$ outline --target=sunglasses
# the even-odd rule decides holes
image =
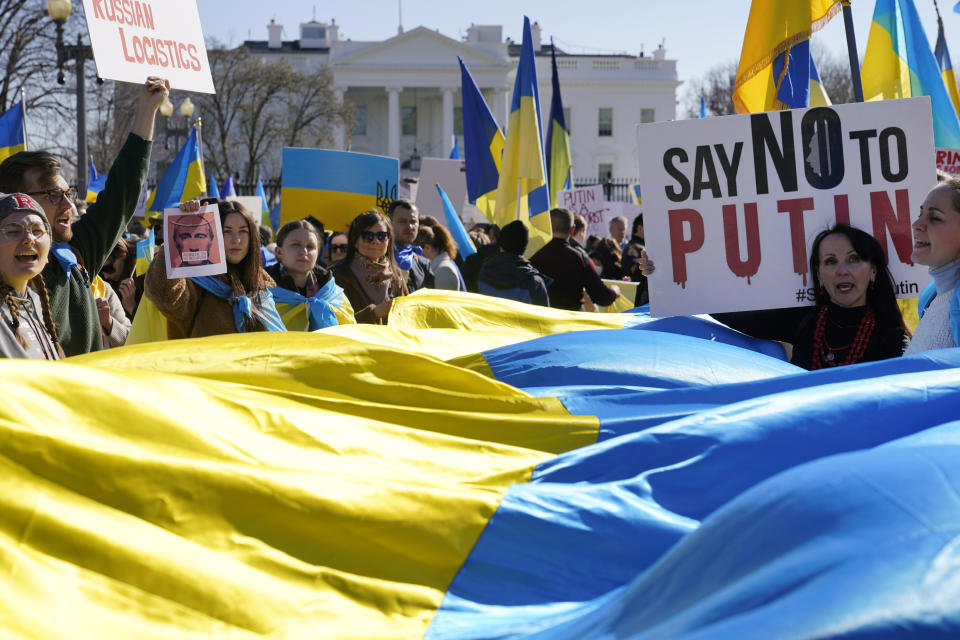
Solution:
[[[74,188],[69,188],[67,189],[51,189],[34,192],[29,192],[28,195],[46,198],[50,204],[58,204],[65,196],[68,200],[72,200],[78,194]]]
[[[346,252],[348,244],[331,244],[330,249],[331,253],[334,252]]]
[[[375,240],[382,243],[387,241],[390,236],[389,232],[385,231],[374,232],[370,231],[362,231],[360,235],[367,242],[374,242]]]

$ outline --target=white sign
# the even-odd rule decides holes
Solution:
[[[173,89],[206,93],[215,93],[197,7],[195,0],[82,0],[98,74],[102,78],[141,84],[151,75],[168,78]]]
[[[651,314],[658,316],[810,305],[814,297],[808,251],[816,234],[841,221],[871,233],[885,249],[898,297],[916,297],[930,279],[926,268],[911,263],[912,241],[911,218],[934,183],[934,151],[929,97],[647,124],[639,128],[640,168],[644,207],[646,249],[658,267],[649,279]]]
[[[557,207],[568,209],[574,216],[579,215],[585,218],[587,225],[586,236],[595,235],[602,237],[609,236],[609,218],[605,215],[609,210],[609,203],[605,201],[602,185],[591,185],[586,187],[582,187],[569,190],[562,190],[557,192]]]
[[[169,208],[164,211],[164,250],[168,279],[221,274],[227,272],[227,266],[218,205],[211,204],[203,207],[196,213],[186,213],[177,208]]]
[[[441,186],[453,205],[458,215],[462,214],[464,203],[466,199],[466,181],[462,161],[457,159],[423,158],[420,175],[415,196],[415,203],[421,216],[430,215],[435,217],[444,223],[445,218],[440,197],[436,187],[437,183]]]

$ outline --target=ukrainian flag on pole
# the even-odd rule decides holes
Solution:
[[[90,164],[87,185],[87,191],[85,199],[86,202],[91,203],[95,202],[100,191],[104,188],[107,176],[104,174],[99,174],[92,160]]]
[[[548,239],[551,235],[549,216],[550,203],[543,155],[539,95],[529,17],[524,17],[523,40],[514,89],[496,199],[494,222],[502,226],[514,220],[529,221],[533,236],[538,228]]]
[[[166,208],[176,206],[178,203],[198,197],[206,192],[206,185],[198,143],[199,139],[198,128],[194,126],[187,140],[161,179],[148,201],[147,206],[147,212],[161,212]]]
[[[942,18],[938,17],[938,35],[934,50],[939,69],[947,91],[956,112],[960,115],[960,98],[949,52],[947,48],[943,26]]]
[[[558,191],[572,188],[572,163],[570,150],[569,133],[564,114],[555,55],[555,49],[551,41],[552,92],[551,107],[546,140],[546,156],[548,164],[549,190],[551,197],[555,198]]]
[[[501,158],[504,146],[504,136],[474,80],[462,60],[458,57],[461,69],[462,83],[461,88],[464,137],[464,157],[468,198],[490,221],[494,221],[494,203],[500,174]]]
[[[264,188],[260,177],[258,177],[256,195],[261,198],[261,224],[270,227],[275,232],[278,230],[273,228],[270,217],[270,211],[268,206]]]
[[[811,0],[807,1],[753,0],[744,37],[733,97],[738,113],[748,113],[808,106],[811,71],[809,40],[812,34],[827,24],[840,10],[840,0]]]
[[[960,121],[949,96],[938,65],[924,32],[914,4],[909,0],[877,0],[861,72],[864,100],[895,99],[927,95],[931,100],[935,146],[943,148],[960,148]]]
[[[17,152],[24,151],[26,147],[25,124],[25,113],[23,99],[8,110],[0,115],[0,162]]]

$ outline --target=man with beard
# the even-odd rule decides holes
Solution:
[[[54,244],[49,261],[42,273],[49,296],[51,313],[62,348],[67,356],[102,349],[99,316],[95,299],[90,289],[92,273],[97,275],[134,213],[148,169],[156,111],[169,93],[169,83],[162,78],[150,77],[142,87],[132,130],[111,168],[104,188],[84,216],[71,223],[77,214],[73,200],[75,193],[61,174],[60,161],[47,151],[23,151],[9,157],[0,164],[0,192],[27,192],[41,204],[51,224]]]

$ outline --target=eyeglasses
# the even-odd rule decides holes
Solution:
[[[336,252],[346,252],[348,244],[331,244],[330,249],[331,253]],[[371,239],[368,239],[368,241],[372,241],[372,232],[371,234]]]
[[[374,242],[375,240],[382,243],[387,241],[390,236],[389,232],[385,231],[374,232],[370,231],[362,231],[360,235],[367,242]]]
[[[50,204],[58,204],[65,197],[70,200],[76,197],[77,191],[73,188],[69,188],[67,189],[51,189],[40,191],[27,193],[27,195],[36,196],[44,196]]]
[[[39,224],[27,226],[15,223],[11,223],[0,227],[0,237],[7,241],[12,242],[18,241],[27,234],[34,240],[38,240],[46,235],[47,230],[44,226]]]

